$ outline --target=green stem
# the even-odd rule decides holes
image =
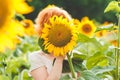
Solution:
[[[18,75],[18,80],[22,80],[22,77],[20,71]]]
[[[16,14],[17,16],[23,20],[26,19],[24,18],[26,17],[21,14]]]
[[[13,80],[12,77],[12,73],[11,72],[7,75],[9,76],[9,80]]]
[[[118,40],[117,51],[116,56],[117,54],[116,59],[116,80],[119,80],[119,56],[120,56],[119,52],[120,48],[119,50],[120,44],[119,46],[120,42],[120,15],[118,15]]]
[[[75,75],[75,71],[73,66],[72,61],[70,54],[67,54],[68,61],[72,75],[72,78],[76,78]]]

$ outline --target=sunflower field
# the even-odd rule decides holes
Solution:
[[[62,72],[65,73],[70,73],[72,74],[67,74],[63,76],[61,76],[60,80],[120,80],[120,0],[0,0],[0,80],[33,80],[33,79],[29,74],[30,64],[28,59],[28,55],[33,52],[39,50],[44,50],[43,47],[48,51],[46,52],[54,52],[54,56],[66,55],[66,57],[63,63],[63,68]],[[35,20],[39,12],[43,9],[49,5],[55,5],[64,9],[72,16],[72,20],[68,22],[68,20],[67,19],[62,17],[54,16],[50,19],[50,24],[45,23],[42,32],[41,38],[39,38],[35,30],[36,24],[35,25]]]

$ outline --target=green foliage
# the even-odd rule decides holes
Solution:
[[[48,51],[44,49],[44,44],[43,46],[44,40],[41,38],[38,39],[38,44],[39,46],[42,50],[43,51],[46,53],[48,53]]]
[[[4,75],[0,75],[0,80],[9,80],[9,77]]]
[[[115,75],[115,58],[114,60],[115,55],[113,54],[114,52],[114,48],[109,48],[110,44],[104,43],[105,44],[101,44],[101,42],[94,37],[95,38],[88,38],[87,36],[80,34],[79,37],[79,41],[78,39],[79,44],[77,46],[72,52],[73,53],[72,58],[73,67],[74,67],[76,74],[79,73],[80,73],[80,76],[76,79],[79,80],[101,80],[106,78],[115,80],[114,79]],[[38,44],[38,38],[35,36],[30,37],[26,36],[26,37],[21,38],[22,43],[18,44],[16,50],[10,51],[11,50],[7,50],[5,53],[1,53],[0,56],[0,80],[21,80],[19,79],[28,80],[33,80],[32,77],[28,76],[28,71],[30,66],[27,58],[28,54],[29,53],[33,51],[41,49]],[[70,73],[70,68],[67,60],[64,60],[63,65],[63,72],[67,75],[62,76],[61,79],[62,80],[73,80],[71,76],[66,73]]]
[[[34,80],[29,76],[28,75],[28,71],[30,66],[27,58],[28,57],[28,53],[35,51],[33,50],[38,50],[40,49],[37,43],[39,42],[37,42],[37,38],[36,36],[32,36],[30,37],[26,36],[21,38],[21,43],[17,45],[17,48],[16,49],[12,51],[13,50],[6,50],[6,52],[5,53],[1,53],[0,56],[0,80]]]
[[[60,78],[62,79],[59,80],[72,80],[72,78],[68,75],[66,75]]]
[[[85,66],[81,65],[83,61],[86,57],[85,55],[81,54],[73,53],[72,61],[75,71],[78,72],[86,67],[83,67]],[[64,60],[63,63],[63,71],[61,72],[66,73],[70,72],[70,67],[67,65],[69,65],[68,60]]]
[[[105,13],[110,11],[114,11],[119,13],[120,11],[119,2],[115,1],[111,1],[106,8],[104,12],[105,12]]]
[[[111,12],[109,14],[105,14],[103,13],[105,8],[110,1],[113,1],[111,0],[36,0],[32,2],[30,2],[31,5],[35,7],[34,13],[33,11],[31,14],[25,16],[32,19],[33,20],[34,20],[39,12],[40,11],[48,5],[51,4],[53,4],[63,8],[64,9],[68,11],[73,18],[81,19],[82,17],[87,16],[91,18],[92,19],[94,19],[98,21],[98,22],[102,22],[106,21],[115,22],[117,21],[115,15],[112,15],[115,13]]]
[[[95,75],[106,73],[104,72],[109,72],[115,69],[115,67],[113,66],[107,66],[103,67],[97,66],[91,69],[93,73],[97,74]]]
[[[110,48],[114,46],[103,40],[99,39],[98,40],[95,36],[92,38],[90,38],[82,34],[78,34],[78,44],[74,50],[72,52],[73,55],[71,55],[73,66],[75,70],[75,74],[80,73],[76,80],[103,80],[106,78],[109,80],[115,80],[116,78],[115,68],[116,62],[115,64],[116,58],[115,60],[116,55],[115,52],[116,48]],[[35,7],[35,11],[31,14],[25,16],[27,17],[31,17],[31,19],[35,19],[35,18],[40,10],[41,10],[49,4],[54,4],[58,6],[62,7],[70,13],[74,18],[78,18],[79,19],[87,15],[87,16],[100,22],[104,22],[105,20],[110,21],[115,21],[115,16],[113,16],[114,12],[113,13],[109,11],[112,11],[119,12],[119,6],[117,2],[116,1],[108,0],[61,0],[36,0],[30,3],[30,4],[34,6]],[[12,50],[6,49],[5,53],[0,53],[0,80],[33,80],[33,78],[29,76],[28,77],[28,72],[30,65],[27,58],[28,58],[28,53],[41,49],[44,50],[42,46],[43,46],[43,40],[41,39],[39,39],[35,36],[30,36],[32,37],[26,36],[19,39],[22,41],[15,47],[18,47],[14,50]],[[70,69],[67,58],[63,63],[63,72],[66,73],[70,73],[62,76],[60,80],[75,80],[71,77],[70,72]],[[113,26],[109,25],[108,27],[101,28],[97,28],[96,32],[99,31],[103,30],[107,30],[111,31],[114,30]],[[103,13],[104,10],[107,5],[110,1],[112,1],[106,9],[105,12],[110,12],[107,14],[109,15]]]
[[[81,73],[81,77],[77,80],[102,80],[100,78],[95,75],[92,71],[86,70],[82,72]]]
[[[114,25],[112,24],[108,24],[110,25],[99,27],[98,26],[95,32],[97,32],[103,30],[114,30]]]
[[[88,69],[90,69],[94,67],[95,66],[108,66],[108,60],[105,55],[99,52],[95,53],[92,57],[91,55],[87,60],[86,65]],[[90,65],[90,63],[91,63],[91,64]]]

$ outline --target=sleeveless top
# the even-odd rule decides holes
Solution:
[[[30,74],[31,72],[32,71],[43,66],[45,66],[47,70],[47,71],[49,75],[53,65],[53,61],[51,60],[50,60],[42,54],[40,53],[43,53],[41,49],[40,51],[36,51],[32,53],[29,53],[28,55],[28,59],[30,64],[30,68],[28,74],[30,76],[32,75]],[[60,76],[65,76],[67,74],[71,76],[71,74],[69,73],[62,73],[63,74]]]
[[[34,70],[41,67],[41,66],[45,66],[47,70],[47,71],[49,75],[51,68],[52,70],[52,66],[53,62],[50,60],[46,58],[48,57],[46,57],[42,54],[40,54],[44,52],[40,51],[35,51],[35,52],[28,54],[28,58],[30,65],[29,75],[32,76],[30,74],[32,70]]]

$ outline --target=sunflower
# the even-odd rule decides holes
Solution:
[[[16,13],[23,14],[27,14],[33,11],[33,7],[29,6],[25,1],[27,0],[12,0],[14,4],[14,8],[16,12]]]
[[[3,27],[5,23],[6,25],[8,21],[9,22],[15,15],[15,13],[24,14],[25,14],[29,13],[33,11],[33,7],[29,6],[25,1],[26,0],[3,0],[5,1],[1,0],[0,1],[0,27]]]
[[[1,33],[4,33],[3,31],[1,32],[0,31],[0,52],[4,52],[6,48],[13,49],[14,47],[13,43],[11,38],[5,34],[2,34],[1,36]]]
[[[43,44],[45,49],[47,49],[49,53],[53,53],[54,56],[58,56],[62,55],[63,56],[71,50],[73,49],[73,48],[76,44],[77,36],[75,26],[69,21],[65,18],[61,17],[63,16],[57,17],[59,16],[52,16],[54,17],[50,18],[50,24],[46,24],[45,22],[44,26],[46,27],[43,28],[41,38],[43,38],[44,42]]]
[[[34,25],[32,21],[29,19],[24,19],[26,20],[22,20],[21,22],[23,25],[25,30],[25,34],[28,35],[34,35],[35,33],[34,29]]]
[[[3,0],[0,0],[0,28],[4,26],[4,24],[7,24],[8,21],[14,16],[14,10],[13,10],[13,5],[10,5],[11,2],[10,0],[4,0],[4,1]],[[9,6],[10,5],[10,6]]]
[[[86,17],[83,17],[81,21],[81,25],[79,27],[79,32],[89,37],[92,37],[93,36],[96,29],[96,27],[92,21],[88,19],[90,18]]]
[[[78,19],[73,19],[73,23],[76,27],[77,29],[81,23],[80,22]]]
[[[5,51],[6,48],[13,49],[14,49],[16,45],[19,41],[18,37],[20,36],[24,36],[24,28],[22,24],[20,22],[13,18],[15,15],[15,13],[24,14],[25,14],[29,13],[33,11],[33,8],[26,3],[25,0],[3,0],[5,1],[1,0],[0,1],[0,52],[3,51],[1,52]]]
[[[17,43],[19,43],[18,35],[19,36],[23,36],[24,34],[24,28],[19,22],[19,21],[12,20],[9,22],[0,29],[0,52],[4,52],[6,48],[13,49],[15,49]],[[8,25],[9,25],[9,27],[5,27]]]
[[[0,1],[0,27],[3,27],[4,24],[8,24],[6,23],[9,22],[9,21],[13,16],[14,18],[15,12],[21,14],[25,14],[29,13],[33,11],[33,7],[29,6],[25,1],[26,0],[3,0],[5,1],[1,0]]]
[[[52,6],[50,3],[45,9],[47,8],[56,7],[53,3]]]
[[[104,36],[106,36],[104,35],[108,32],[106,30],[102,30],[97,32],[96,33],[96,37],[100,38]]]
[[[109,42],[111,43],[111,44],[116,47],[118,46],[118,41],[117,40],[113,40]]]

